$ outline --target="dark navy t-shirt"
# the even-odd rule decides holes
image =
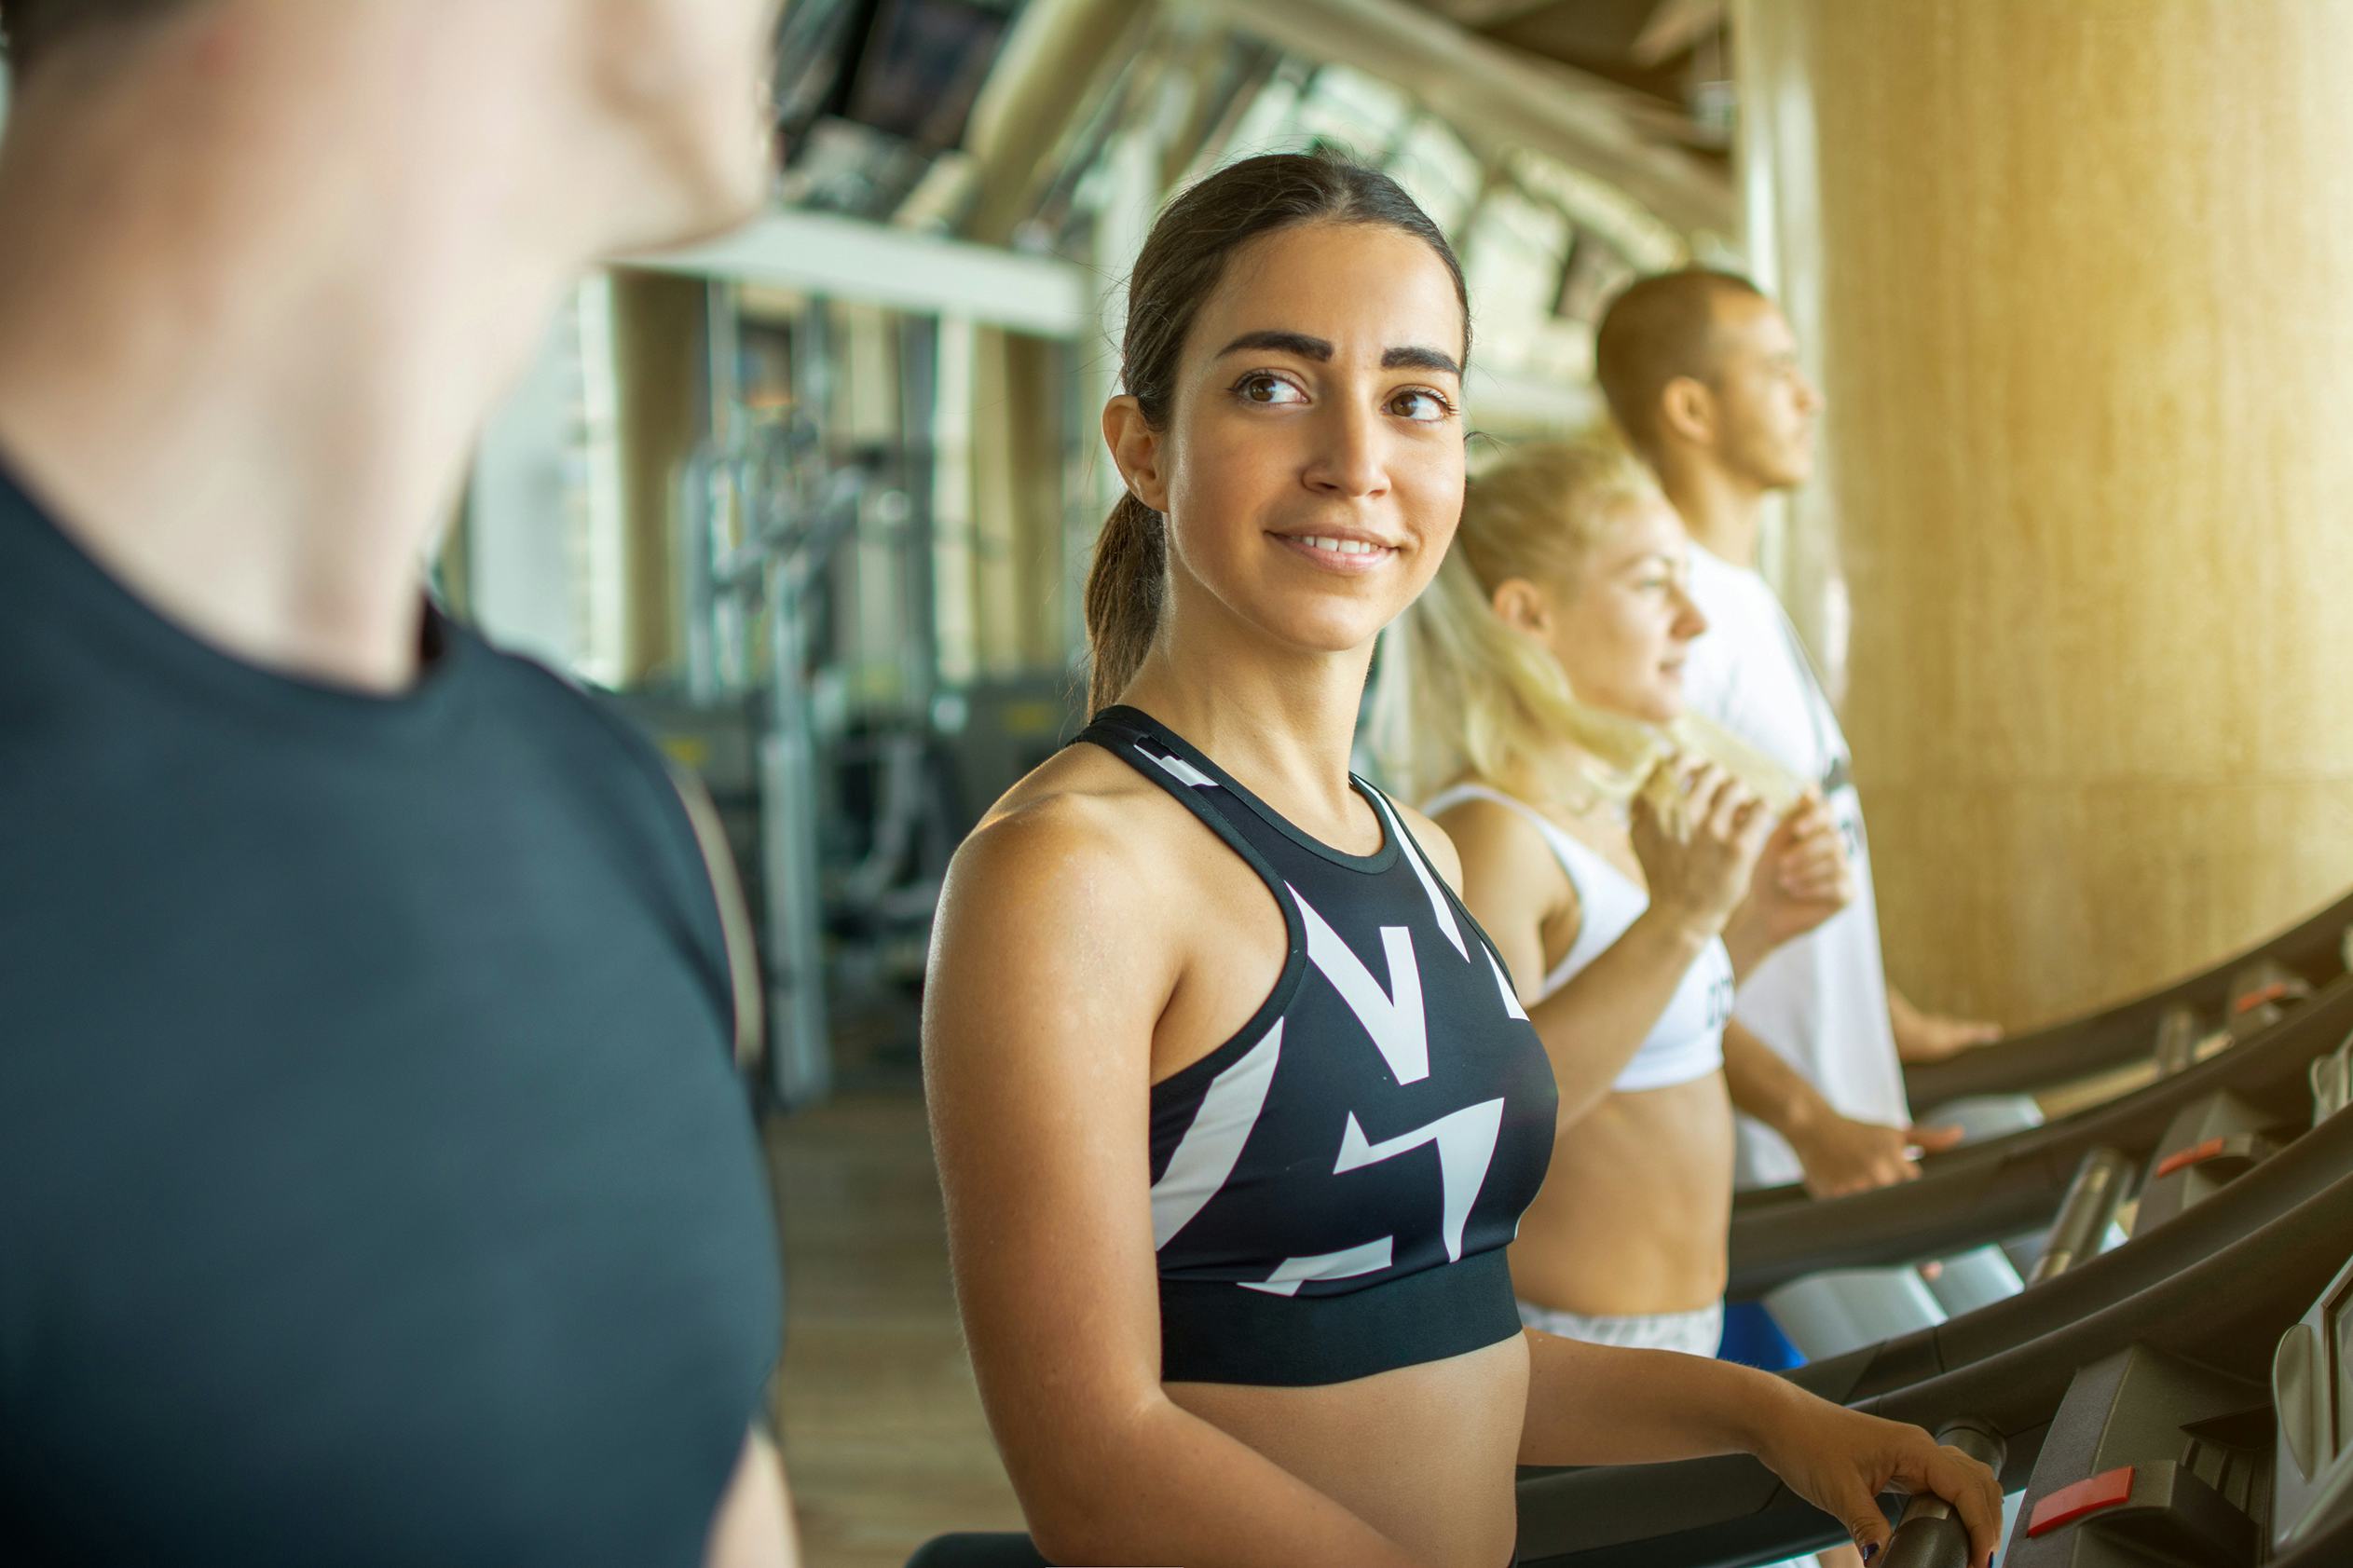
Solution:
[[[655,754],[563,681],[435,616],[421,681],[390,699],[317,686],[256,669],[188,636],[116,584],[0,475],[0,1562],[647,1566],[696,1563],[778,1348],[781,1300],[771,1210],[749,1109],[730,1064],[731,992],[715,903],[691,826]]]

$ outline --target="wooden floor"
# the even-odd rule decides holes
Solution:
[[[771,1125],[767,1146],[778,1189],[787,1277],[788,1328],[778,1396],[778,1424],[800,1523],[805,1568],[900,1568],[916,1547],[932,1535],[955,1529],[1018,1529],[1020,1516],[986,1429],[957,1326],[947,1267],[939,1198],[920,1101],[910,1089],[860,1091]]]

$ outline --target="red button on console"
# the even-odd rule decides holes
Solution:
[[[2185,1167],[2217,1157],[2225,1151],[2226,1139],[2216,1137],[2178,1151],[2165,1157],[2156,1167],[2155,1177],[2161,1179]]]
[[[2234,1015],[2243,1015],[2262,1005],[2285,1000],[2288,996],[2291,989],[2287,982],[2273,982],[2235,999],[2233,1005]]]
[[[2128,1465],[2070,1485],[2045,1496],[2034,1507],[2029,1519],[2027,1534],[2031,1539],[2065,1526],[2091,1514],[2129,1501],[2136,1469]]]

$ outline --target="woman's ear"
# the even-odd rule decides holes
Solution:
[[[1553,612],[1549,595],[1535,584],[1524,579],[1513,578],[1498,584],[1490,598],[1492,609],[1505,624],[1518,631],[1539,636],[1546,635],[1551,630]]]
[[[1167,482],[1161,468],[1162,447],[1161,433],[1153,429],[1135,396],[1123,394],[1109,400],[1102,414],[1102,434],[1128,490],[1151,510],[1166,513]]]

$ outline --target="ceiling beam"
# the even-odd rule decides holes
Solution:
[[[1393,0],[1168,0],[1310,60],[1350,66],[1407,89],[1430,112],[1500,141],[1515,143],[1609,181],[1679,230],[1737,232],[1739,204],[1729,177],[1680,150],[1653,143],[1635,131],[1616,105],[1628,96],[1623,89],[1473,34],[1440,16]]]
[[[685,250],[628,258],[626,265],[659,271],[787,287],[817,296],[878,305],[912,313],[953,316],[1022,334],[1057,338],[1077,338],[1095,327],[1101,281],[1072,263],[961,241],[939,239],[855,219],[800,211],[772,211],[723,238]]]
[[[1660,0],[1628,51],[1635,63],[1647,69],[1656,67],[1695,47],[1702,38],[1722,27],[1724,17],[1723,0]]]
[[[1556,0],[1427,0],[1429,7],[1458,24],[1475,30],[1483,30],[1504,25],[1550,7]]]
[[[983,243],[1005,243],[1030,211],[1036,191],[1053,177],[1064,143],[1134,51],[1142,36],[1140,9],[1129,0],[1032,0],[1022,10],[976,102],[964,143],[972,158],[978,195],[966,231]]]

